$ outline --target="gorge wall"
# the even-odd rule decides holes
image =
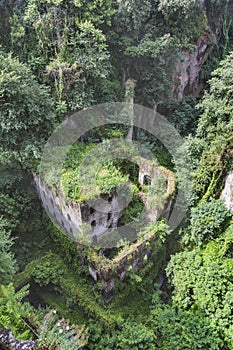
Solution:
[[[207,30],[205,34],[200,36],[195,45],[193,50],[189,49],[182,53],[180,60],[176,64],[175,72],[173,81],[172,92],[172,97],[176,100],[180,100],[186,95],[192,95],[196,97],[199,96],[200,92],[204,87],[204,83],[200,81],[200,72],[202,67],[207,60],[209,56],[213,50],[215,43],[219,42],[219,37],[218,32],[214,33],[209,30]],[[214,36],[215,40],[212,40]]]
[[[220,197],[220,199],[222,199],[224,201],[227,208],[228,209],[233,212],[233,171],[231,171],[226,178],[225,183],[225,185]]]

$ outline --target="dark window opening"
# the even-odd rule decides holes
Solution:
[[[90,214],[93,214],[95,210],[93,210],[95,209],[91,207],[90,210]]]
[[[69,214],[67,212],[67,217],[70,222],[71,220],[71,218]]]
[[[62,219],[61,222],[61,224],[64,228],[64,223]]]
[[[112,197],[108,197],[108,203],[111,203],[113,198]]]
[[[143,184],[146,185],[151,185],[151,180],[150,176],[146,175],[145,175],[143,179]]]
[[[112,213],[108,213],[107,221],[108,220],[110,220],[112,215],[110,214]]]
[[[94,219],[91,223],[92,228],[95,227],[96,227],[96,221]]]

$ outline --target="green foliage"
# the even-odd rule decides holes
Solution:
[[[144,144],[145,148],[146,148],[152,152],[158,161],[158,164],[167,168],[171,170],[174,170],[174,165],[173,160],[170,154],[167,150],[165,146],[156,138],[150,134],[148,135],[143,132],[143,130],[139,130],[137,138],[137,141]]]
[[[159,8],[165,16],[168,16],[175,13],[184,14],[190,13],[195,7],[199,7],[200,6],[200,2],[197,0],[190,0],[192,1],[184,0],[179,1],[173,0],[160,0],[158,9]]]
[[[213,350],[222,349],[223,342],[218,333],[210,323],[207,317],[200,313],[195,314],[189,311],[182,310],[179,306],[162,304],[158,297],[158,292],[153,297],[150,309],[149,320],[147,321],[153,329],[157,337],[156,344],[156,348],[164,350],[170,350],[174,349],[181,350],[193,350],[194,346],[196,349],[207,350],[211,349]]]
[[[116,167],[113,160],[108,161],[111,150],[109,148],[109,140],[104,140],[101,149],[91,144],[87,146],[77,142],[71,149],[68,156],[68,160],[65,162],[62,173],[62,186],[67,197],[79,202],[94,198],[98,195],[103,194],[112,194],[117,188],[121,189],[121,195],[126,196],[131,192],[136,191],[136,187],[133,185],[126,186],[128,179],[128,175],[123,175],[120,168]]]
[[[54,245],[48,233],[49,229],[48,220],[45,215],[43,215],[42,209],[36,193],[33,191],[34,189],[31,185],[31,178],[27,174],[23,176],[25,180],[18,184],[18,189],[14,190],[14,184],[6,193],[6,190],[0,194],[0,217],[7,221],[7,231],[11,231],[11,234],[14,240],[14,244],[11,249],[16,259],[18,268],[19,270],[24,269],[25,266],[36,257],[38,258],[44,254],[48,250],[53,249]]]
[[[232,111],[232,70],[233,54],[231,53],[220,63],[220,67],[213,72],[209,91],[205,93],[203,99],[197,106],[202,110],[197,129],[197,137],[204,145],[200,160],[195,172],[194,180],[195,192],[203,201],[207,201],[212,197],[218,197],[223,187],[223,180],[230,169],[233,157],[233,150],[232,146],[233,142],[232,131],[233,126]]]
[[[119,325],[117,330],[108,335],[104,334],[101,334],[101,329],[97,328],[96,325],[92,324],[90,325],[90,329],[91,335],[89,344],[90,349],[107,350],[136,350],[141,349],[145,350],[150,349],[155,350],[156,348],[154,342],[156,338],[153,331],[140,322],[137,323],[129,320]],[[97,347],[94,345],[97,344]]]
[[[87,1],[66,0],[58,1],[48,1],[38,2],[34,0],[28,0],[24,6],[15,7],[10,20],[10,29],[11,49],[19,56],[22,61],[27,61],[32,70],[36,73],[40,80],[52,86],[56,103],[56,110],[60,118],[69,112],[84,108],[94,102],[94,95],[96,87],[104,85],[103,80],[107,76],[109,67],[108,62],[108,54],[106,48],[105,37],[101,29],[103,22],[110,24],[111,17],[113,12],[112,0],[105,1],[97,0],[91,2]]]
[[[108,40],[113,62],[122,76],[122,69],[124,82],[130,77],[137,81],[135,92],[135,99],[137,103],[150,106],[163,105],[167,103],[171,98],[174,79],[176,72],[176,63],[180,64],[182,52],[188,49],[193,49],[193,45],[201,35],[205,34],[208,22],[204,9],[201,8],[199,1],[177,1],[173,0],[165,1],[157,1],[149,0],[142,2],[139,0],[133,1],[131,0],[126,2],[122,1],[118,2],[117,10],[113,17],[113,24],[108,34]]]
[[[155,210],[158,208],[158,210],[162,209],[164,208],[165,200],[165,195],[167,187],[166,179],[164,175],[164,174],[159,173],[152,182],[151,185],[148,190],[148,197],[149,195],[148,201],[151,207]]]
[[[123,328],[121,332],[119,332],[117,339],[116,349],[129,350],[133,349],[134,350],[142,349],[145,350],[155,350],[156,348],[154,343],[155,337],[154,332],[146,327],[145,325],[131,322],[132,323],[124,323]]]
[[[53,129],[55,117],[53,111],[53,103],[46,88],[39,85],[34,77],[25,64],[22,64],[17,60],[1,52],[0,55],[0,125],[1,147],[5,150],[11,150],[16,157],[23,163],[27,161],[33,164],[33,159],[38,159],[42,148],[49,134]]]
[[[209,83],[210,83],[210,88],[209,92],[205,92],[204,96],[199,106],[203,111],[198,126],[197,132],[197,136],[202,138],[206,138],[209,140],[213,140],[216,136],[216,134],[221,135],[225,135],[232,131],[233,123],[232,113],[233,109],[232,96],[233,68],[232,61],[233,63],[233,53],[230,53],[220,64],[219,68],[215,70],[212,74],[212,78]]]
[[[62,276],[64,272],[64,268],[61,264],[61,260],[55,255],[51,253],[47,253],[46,255],[39,260],[37,265],[33,268],[32,276],[37,284],[41,286],[48,286],[46,285],[52,284],[55,286],[59,286],[61,281]]]
[[[24,286],[22,289],[16,292],[12,283],[7,286],[0,285],[0,324],[1,328],[8,328],[12,330],[16,338],[24,339],[26,340],[33,337],[33,335],[30,330],[24,322],[23,319],[29,319],[33,311],[32,307],[27,303],[21,301],[28,295],[28,291],[29,285]]]
[[[75,242],[65,235],[64,234],[58,227],[53,225],[51,222],[47,222],[48,228],[48,233],[55,244],[53,248],[55,253],[61,254],[65,261],[70,265],[75,267],[79,267],[80,261],[79,262],[79,257],[77,254],[77,246]]]
[[[227,343],[224,348],[231,349],[233,344],[232,331],[233,327],[232,322],[232,305],[233,277],[232,273],[233,269],[232,252],[232,225],[222,236],[208,243],[204,249],[196,248],[191,251],[186,251],[172,256],[167,268],[167,274],[175,288],[174,292],[173,301],[178,306],[185,309],[190,308],[193,310],[201,310],[208,319],[211,326],[220,334],[223,341]]]
[[[174,0],[160,0],[158,6],[158,10],[163,14],[165,21],[166,25],[168,25],[171,33],[181,40],[180,41],[179,46],[185,47],[184,42],[188,47],[190,43],[195,42],[200,36],[204,34],[208,25],[208,20],[205,9],[198,0],[193,0],[189,1],[185,0],[178,1]],[[179,18],[180,24],[177,23],[177,18]],[[182,29],[185,28],[185,30]]]
[[[140,217],[138,216],[142,213],[144,206],[144,205],[139,199],[136,195],[132,199],[132,200],[124,211],[122,216],[121,219],[122,221],[123,219],[124,224],[131,223],[138,217],[138,220],[140,221]],[[139,228],[140,222],[135,221],[135,226],[136,224],[138,229]]]
[[[211,349],[215,350],[222,349],[224,343],[218,333],[211,324],[207,317],[201,313],[196,314],[189,311],[185,311],[178,307],[164,304],[160,300],[158,291],[154,291],[149,309],[144,320],[139,317],[133,320],[130,314],[124,323],[120,323],[116,326],[115,330],[107,333],[105,329],[99,324],[91,320],[89,324],[89,341],[88,345],[91,349],[96,349],[100,350],[105,349],[109,350],[122,349],[157,349],[170,350],[175,349],[184,350],[192,350],[194,345],[196,349]]]
[[[196,98],[188,96],[181,101],[164,105],[171,97],[176,69],[182,65],[183,51],[188,54],[201,35],[210,36],[210,46],[215,46],[217,32],[222,39],[212,52],[213,57],[203,71],[204,84],[211,68],[232,47],[232,3],[226,0],[206,1],[204,8],[197,0],[134,0],[124,1],[80,0],[4,1],[0,5],[0,38],[3,49],[13,54],[0,53],[0,131],[1,145],[0,156],[1,176],[0,215],[4,218],[0,224],[0,277],[3,284],[0,289],[0,327],[12,328],[16,336],[24,339],[33,336],[22,321],[31,317],[31,310],[21,299],[27,294],[25,289],[16,293],[12,285],[6,286],[16,271],[13,248],[21,268],[30,261],[25,270],[15,276],[15,285],[34,279],[32,284],[42,301],[59,309],[63,317],[70,316],[75,320],[82,316],[90,326],[89,348],[98,350],[149,349],[177,350],[190,349],[233,349],[232,299],[233,295],[232,257],[233,251],[232,226],[225,231],[230,215],[218,199],[225,177],[232,165],[233,124],[232,93],[233,54],[229,54],[213,74],[210,86],[199,105],[199,110],[195,109]],[[142,269],[136,273],[129,269],[124,283],[116,280],[115,299],[107,309],[103,304],[100,294],[100,280],[95,286],[86,273],[87,267],[79,267],[79,253],[87,260],[95,256],[79,248],[58,230],[48,223],[35,202],[26,195],[16,190],[25,182],[24,192],[31,192],[28,184],[31,180],[22,168],[34,168],[46,140],[53,129],[56,120],[54,110],[60,119],[72,112],[98,102],[123,100],[124,85],[129,77],[136,80],[135,101],[165,112],[183,136],[194,132],[199,117],[197,136],[187,137],[180,154],[192,158],[192,168],[185,172],[187,158],[183,157],[175,166],[178,181],[182,186],[189,203],[196,205],[191,210],[190,226],[186,229],[184,238],[191,248],[172,256],[167,268],[167,274],[174,288],[172,302],[165,305],[159,298],[155,285],[165,263],[168,228],[164,222],[154,223],[139,234],[138,242],[142,242],[145,235],[157,236],[154,242],[145,242],[145,246],[151,248],[151,260],[145,255]],[[79,143],[73,146],[63,168],[62,184],[68,198],[82,201],[102,193],[113,193],[117,186],[124,187],[129,178],[135,183],[128,190],[135,195],[137,173],[131,165],[121,160],[107,161],[105,151],[96,171],[96,154],[93,150],[96,143],[103,141],[104,149],[109,150],[108,138],[126,136],[127,128],[116,125],[108,128],[99,128],[86,135],[89,146]],[[50,314],[42,323],[39,336],[40,348],[74,349],[81,345],[83,327],[70,326],[69,331]],[[173,170],[174,165],[163,145],[142,131],[134,129],[138,141],[144,140],[162,164]],[[143,204],[135,198],[124,214],[125,222],[138,214]],[[165,189],[164,179],[158,179],[149,190],[157,201]],[[78,173],[88,153],[93,154],[85,171]],[[162,297],[167,301],[169,292],[165,279]],[[13,247],[10,231],[19,237]],[[53,245],[42,238],[47,235],[53,238]],[[121,253],[134,250],[126,244]],[[76,332],[71,341],[66,337]],[[129,146],[124,154],[131,155]],[[64,151],[62,147],[57,149],[58,154]],[[189,181],[194,172],[193,184]],[[140,219],[135,223],[140,229]],[[54,174],[51,168],[51,180]]]
[[[1,175],[0,182],[0,189],[8,192],[10,190],[15,190],[19,184],[23,182],[25,174],[25,172],[22,168],[20,162],[16,160],[14,155],[15,154],[10,151],[4,151],[0,148],[0,171]]]
[[[208,6],[206,6],[206,15],[211,26],[215,25],[215,29],[217,26],[221,26],[222,30],[222,34],[218,41],[212,34],[212,41],[214,45],[212,53],[208,59],[202,67],[200,74],[200,80],[205,82],[209,80],[213,71],[214,71],[219,67],[219,63],[231,52],[233,48],[232,45],[233,25],[232,18],[232,3],[227,0],[216,0],[208,3]]]
[[[125,55],[131,67],[132,73],[131,73],[137,82],[136,89],[136,96],[140,96],[140,100],[138,102],[152,106],[163,103],[165,100],[169,100],[171,96],[170,94],[171,88],[171,77],[173,73],[171,62],[175,59],[176,51],[172,37],[168,34],[163,34],[165,35],[153,40],[149,36],[136,46],[132,45],[125,49]],[[168,66],[165,71],[164,67],[165,56]]]
[[[39,330],[38,345],[38,349],[48,349],[69,350],[74,350],[87,344],[87,339],[86,335],[87,331],[84,326],[78,326],[74,324],[70,325],[69,322],[63,319],[59,319],[57,315],[55,310],[49,312],[45,317],[41,325]]]
[[[195,191],[202,200],[205,201],[212,197],[218,197],[222,190],[226,174],[231,168],[231,162],[233,155],[232,143],[233,139],[232,133],[224,134],[223,135],[219,134],[211,141],[210,145],[208,145],[207,141],[196,170],[194,174],[194,183]]]
[[[186,96],[180,101],[172,101],[170,105],[169,106],[170,111],[169,112],[170,115],[169,120],[173,123],[175,127],[183,137],[191,133],[194,133],[195,130],[197,125],[198,119],[200,112],[196,107],[197,99],[192,96]]]
[[[22,215],[27,215],[29,214],[31,201],[30,197],[23,195],[18,191],[16,190],[14,193],[12,190],[11,194],[5,193],[0,193],[0,215],[1,215],[7,220],[9,229],[14,230],[18,227],[19,227],[20,223],[22,224]]]
[[[11,282],[12,278],[16,271],[16,263],[13,255],[11,251],[11,245],[12,247],[14,241],[11,237],[11,233],[9,230],[8,222],[4,220],[1,216],[0,219],[0,284],[4,284],[5,285]]]
[[[188,231],[183,239],[184,242],[191,242],[195,244],[200,246],[204,243],[218,237],[225,229],[228,222],[232,215],[226,208],[222,200],[215,200],[213,199],[209,202],[205,203],[199,203],[198,206],[191,209],[191,213],[190,228],[186,230]]]

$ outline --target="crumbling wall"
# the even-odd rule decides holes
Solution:
[[[66,203],[64,197],[60,195],[53,193],[41,180],[38,175],[34,175],[34,179],[38,193],[40,197],[44,207],[46,208],[52,219],[56,221],[59,226],[64,229],[69,236],[75,240],[77,239],[77,234],[80,229],[82,224],[81,211],[79,204],[71,201],[68,203]]]
[[[80,204],[70,200],[66,201],[63,193],[52,193],[41,181],[39,177],[35,175],[34,178],[43,203],[52,217],[56,219],[57,223],[75,240],[79,243],[78,232],[82,229],[82,225],[85,224],[90,228],[90,232],[92,239],[102,236],[111,228],[117,228],[118,221],[121,215],[122,211],[119,210],[117,192],[110,195],[102,195],[103,202],[102,203],[101,212],[97,210],[85,203]],[[126,246],[124,250],[111,260],[106,259],[104,256],[100,257],[92,249],[92,257],[88,262],[83,256],[81,260],[83,264],[88,264],[89,272],[95,282],[102,280],[102,293],[105,303],[109,304],[113,298],[114,283],[116,276],[123,280],[128,270],[136,271],[143,267],[152,254],[152,250],[151,243],[157,239],[157,233],[156,230],[147,234],[135,243]],[[158,165],[147,159],[138,157],[136,161],[139,167],[139,175],[138,182],[143,186],[145,177],[146,176],[150,178],[151,182],[158,176],[164,176],[166,184],[165,192],[162,196],[161,201],[163,208],[163,214],[169,214],[173,194],[175,190],[175,186],[174,173]],[[158,218],[159,212],[154,205],[151,204],[149,196],[143,192],[143,201],[145,205],[147,218],[149,222],[155,222]]]
[[[151,257],[153,250],[153,243],[159,242],[160,237],[159,230],[153,229],[149,233],[145,235],[135,243],[130,244],[130,246],[126,246],[114,259],[109,260],[102,257],[101,261],[98,256],[93,253],[92,254],[91,262],[89,262],[89,272],[96,283],[99,279],[102,283],[102,294],[105,304],[109,304],[112,300],[114,296],[114,284],[115,278],[119,278],[121,281],[125,278],[127,271],[133,270],[132,271],[136,272],[146,265],[146,264]]]
[[[78,232],[83,232],[85,224],[87,230],[86,235],[90,234],[92,238],[95,236],[97,237],[101,235],[110,228],[116,228],[121,213],[118,209],[117,193],[107,197],[103,203],[100,211],[99,211],[85,203],[80,204],[74,201],[69,200],[65,200],[65,197],[63,193],[58,193],[54,194],[41,180],[38,175],[34,175],[34,180],[43,205],[51,216],[57,223],[70,237],[76,241],[78,240]]]
[[[137,159],[137,163],[139,166],[139,178],[138,180],[140,185],[145,185],[145,179],[149,179],[151,183],[158,177],[162,175],[166,182],[166,190],[164,194],[160,198],[158,203],[153,202],[153,198],[149,197],[150,196],[142,195],[141,197],[144,203],[146,210],[147,221],[152,222],[157,221],[160,215],[166,216],[165,217],[169,215],[172,200],[172,196],[175,190],[175,184],[174,173],[164,167],[153,164],[150,160],[139,157]]]
[[[78,241],[78,232],[82,232],[86,230],[85,235],[89,235],[93,238],[97,238],[104,234],[107,230],[117,228],[119,219],[122,214],[122,210],[119,209],[118,197],[117,193],[113,193],[110,195],[101,195],[102,199],[101,206],[97,206],[98,210],[95,209],[95,201],[93,201],[93,207],[91,207],[86,203],[78,203],[74,201],[65,199],[65,195],[61,192],[53,193],[42,181],[39,176],[34,175],[34,178],[37,189],[43,204],[51,216],[64,231],[73,239]],[[159,167],[148,159],[137,157],[136,161],[139,167],[139,176],[138,180],[139,184],[143,185],[145,176],[149,176],[152,181],[161,174],[165,177],[167,186],[166,191],[161,198],[161,203],[158,204],[163,208],[162,214],[168,214],[169,212],[171,201],[171,196],[175,190],[174,173],[163,167]],[[142,198],[146,209],[147,221],[156,221],[161,214],[161,210],[157,209],[145,194]],[[84,224],[87,227],[84,229]]]

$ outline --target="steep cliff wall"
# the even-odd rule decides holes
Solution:
[[[214,33],[208,30],[205,34],[199,37],[193,50],[189,49],[182,53],[180,60],[176,64],[175,74],[174,77],[172,91],[172,97],[177,100],[181,100],[184,95],[188,95],[199,96],[200,92],[204,87],[202,82],[200,82],[200,72],[203,65],[206,61],[213,50],[214,44],[219,41],[219,37],[218,33]]]
[[[206,28],[206,31],[198,38],[196,42],[193,42],[193,49],[187,49],[180,53],[180,58],[176,64],[172,90],[172,97],[177,100],[181,100],[184,95],[189,95],[198,96],[203,88],[205,83],[200,80],[200,72],[203,66],[209,57],[215,53],[213,51],[220,42],[221,39],[223,46],[227,44],[226,41],[229,34],[231,20],[228,16],[229,9],[233,6],[229,1],[221,6],[214,5],[210,0],[201,0],[201,5],[203,13],[203,24]]]
[[[225,203],[226,207],[233,212],[233,171],[231,171],[228,175],[225,182],[225,186],[221,194],[220,199],[222,199]]]

